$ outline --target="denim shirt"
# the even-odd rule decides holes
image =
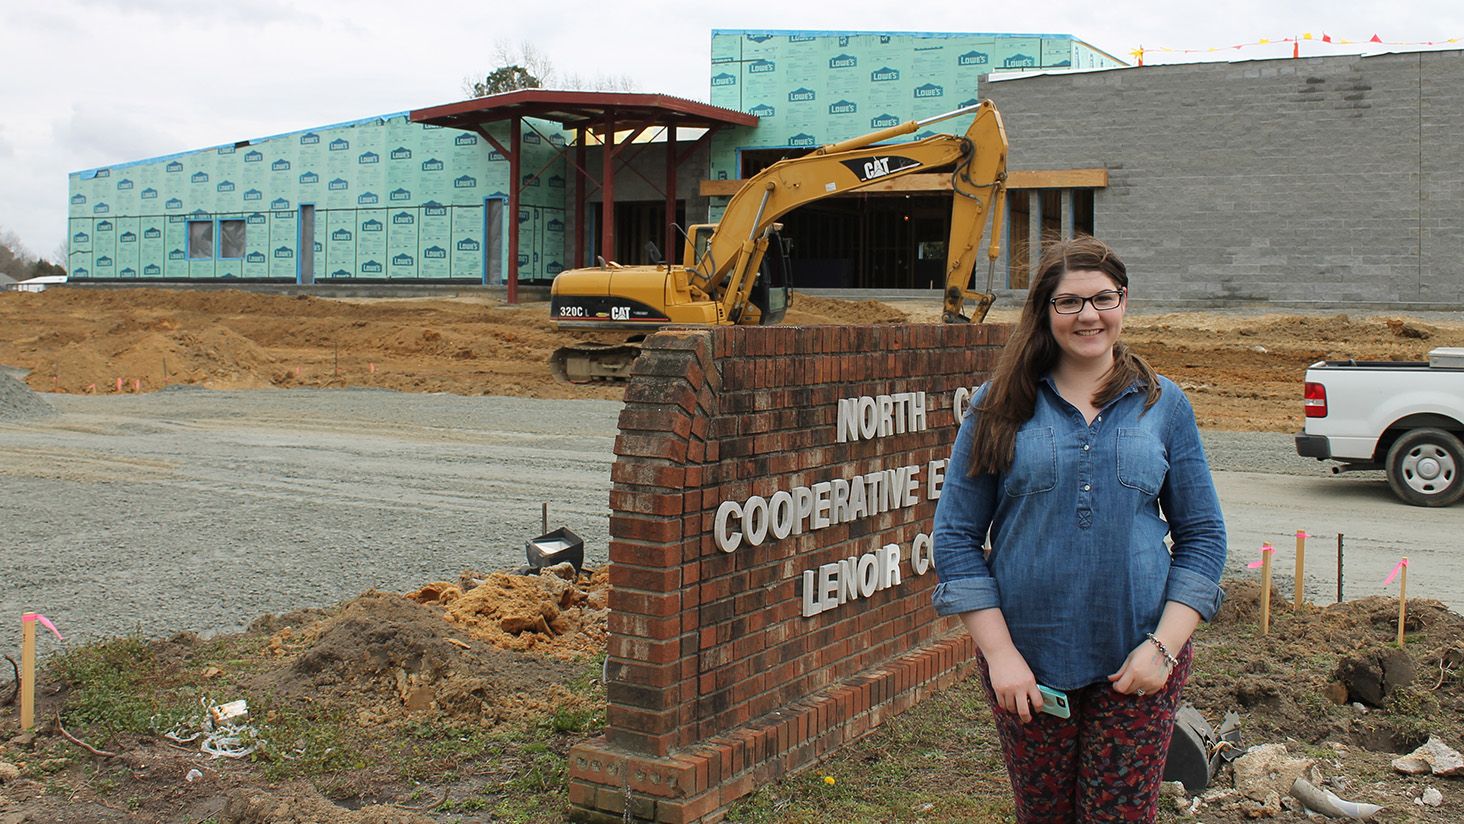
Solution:
[[[935,567],[940,581],[932,596],[937,613],[947,615],[1000,607],[1017,649],[1041,684],[1066,691],[1106,680],[1157,625],[1167,600],[1189,605],[1208,621],[1224,599],[1219,583],[1227,548],[1222,514],[1189,401],[1177,385],[1161,376],[1159,400],[1145,413],[1145,394],[1136,383],[1102,409],[1089,426],[1081,412],[1059,395],[1049,376],[1042,378],[1033,416],[1018,429],[1013,465],[1003,474],[967,475],[983,386],[977,394],[955,442],[935,515],[933,537]],[[982,555],[989,529],[991,552]]]

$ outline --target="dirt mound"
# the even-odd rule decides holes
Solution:
[[[15,420],[29,420],[48,416],[54,414],[54,408],[22,382],[12,377],[8,372],[0,370],[0,421]]]
[[[563,576],[546,571],[541,575],[515,575],[495,572],[479,579],[467,573],[461,586],[445,582],[432,583],[406,597],[419,603],[443,606],[446,620],[467,630],[474,637],[484,640],[503,650],[530,651],[570,661],[603,651],[608,639],[608,568],[599,569],[585,582],[573,575]]]
[[[504,721],[542,712],[567,696],[560,686],[575,677],[583,667],[550,657],[501,649],[445,621],[442,609],[413,602],[398,594],[372,591],[360,596],[326,619],[298,627],[282,626],[270,638],[270,648],[286,665],[261,674],[257,686],[285,699],[318,700],[322,695],[356,708],[359,722],[366,725],[387,724],[402,720],[406,714],[435,710],[448,717],[474,721]]]
[[[238,791],[231,795],[218,819],[223,824],[317,824],[321,822],[336,822],[340,824],[430,824],[433,819],[403,809],[382,805],[372,805],[355,810],[346,809],[329,801],[308,783],[297,782],[285,788],[273,789],[268,792],[256,789]]]
[[[790,324],[853,324],[902,323],[908,320],[906,313],[887,304],[872,300],[850,301],[817,297],[796,292],[783,322]]]

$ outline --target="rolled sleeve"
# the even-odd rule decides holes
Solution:
[[[1210,621],[1219,609],[1224,599],[1223,589],[1214,581],[1205,575],[1186,569],[1172,566],[1167,581],[1165,593],[1165,601],[1174,601],[1193,608],[1206,621]]]
[[[938,614],[947,615],[1000,606],[999,591],[990,571],[983,551],[995,506],[996,481],[991,475],[968,476],[970,449],[975,436],[976,416],[970,413],[962,423],[947,466],[932,530],[933,557],[939,582],[931,597]],[[980,396],[971,399],[974,407]]]
[[[1000,603],[999,592],[995,580],[989,577],[971,577],[939,583],[935,589],[931,599],[938,615],[952,615],[999,607]]]
[[[1219,584],[1227,553],[1227,541],[1223,515],[1190,403],[1179,388],[1167,380],[1163,393],[1173,392],[1178,401],[1171,406],[1166,448],[1169,453],[1170,469],[1161,491],[1160,501],[1172,540],[1172,561],[1166,585],[1166,598],[1191,606],[1208,622],[1224,600]]]

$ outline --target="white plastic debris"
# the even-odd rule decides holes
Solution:
[[[209,713],[215,724],[236,724],[240,723],[248,718],[248,711],[247,700],[237,700],[209,708]]]
[[[190,770],[185,776],[185,781],[191,783],[203,779],[203,773],[195,768]]]
[[[257,751],[261,742],[257,730],[246,722],[248,715],[247,703],[242,700],[230,702],[222,705],[214,703],[206,697],[200,697],[200,714],[179,722],[163,736],[179,744],[190,744],[201,739],[199,750],[214,757],[243,758]]]
[[[1443,800],[1442,794],[1437,788],[1430,787],[1425,789],[1419,798],[1415,799],[1415,804],[1422,806],[1428,806],[1437,807],[1441,805]]]
[[[1377,815],[1383,808],[1377,805],[1343,800],[1330,791],[1319,788],[1303,778],[1297,778],[1291,787],[1290,794],[1310,810],[1331,817],[1367,821]]]

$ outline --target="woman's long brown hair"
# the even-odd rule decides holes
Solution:
[[[1049,304],[1063,275],[1071,271],[1100,271],[1125,290],[1129,283],[1125,265],[1110,246],[1090,236],[1080,236],[1046,246],[1039,262],[1036,282],[1031,286],[1017,326],[1001,356],[985,396],[975,410],[978,417],[971,455],[970,475],[1005,472],[1013,463],[1017,431],[1034,413],[1041,378],[1057,364],[1061,351],[1050,330]],[[1114,346],[1114,363],[1093,401],[1100,408],[1110,402],[1136,381],[1146,387],[1145,411],[1157,401],[1160,393],[1156,372],[1121,341]]]

